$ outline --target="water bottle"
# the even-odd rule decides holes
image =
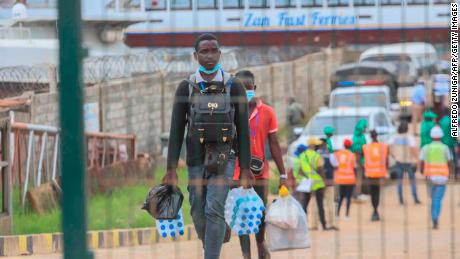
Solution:
[[[156,222],[157,230],[162,238],[167,238],[168,236],[173,238],[184,235],[184,225],[183,221],[182,212],[180,208],[177,218],[173,220],[156,220]]]

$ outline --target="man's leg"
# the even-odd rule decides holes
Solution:
[[[372,217],[372,221],[376,221],[380,220],[378,210],[380,195],[380,185],[377,183],[373,183],[370,185],[371,199],[371,200],[374,212],[373,213]]]
[[[354,185],[347,185],[346,188],[346,197],[347,201],[345,202],[347,202],[346,207],[346,217],[349,217],[349,212],[351,204],[351,200],[354,188]]]
[[[309,202],[310,201],[311,193],[296,192],[295,195],[295,197],[299,202],[304,210],[304,211],[307,215],[307,217],[309,216],[307,211]]]
[[[222,245],[224,240],[226,225],[224,215],[224,209],[225,203],[229,190],[235,166],[235,159],[233,158],[228,161],[228,164],[224,174],[216,174],[208,176],[205,210],[204,216],[206,221],[205,238],[205,259],[218,259],[220,255]]]
[[[334,207],[335,209],[334,202],[334,186],[326,186],[325,189],[324,198],[326,218],[326,222],[328,226],[333,227],[335,226],[335,213]]]
[[[188,167],[188,177],[189,181],[187,189],[189,193],[189,200],[191,207],[191,214],[193,223],[199,239],[203,242],[203,246],[204,248],[206,222],[204,214],[205,200],[205,189],[203,185],[204,174],[205,170],[203,165]]]
[[[414,166],[410,165],[408,167],[408,172],[411,188],[412,195],[415,203],[417,204],[421,203],[420,202],[418,198],[416,187],[415,170]]]
[[[445,193],[446,187],[446,185],[432,185],[431,190],[432,203],[431,210],[433,225],[434,228],[437,228],[439,218],[441,210],[442,204],[442,200]]]
[[[317,190],[315,192],[316,201],[318,209],[320,221],[322,225],[323,230],[326,230],[327,228],[325,217],[324,206],[323,207],[324,197],[324,188]]]
[[[339,191],[339,198],[337,208],[337,217],[341,216],[340,215],[340,211],[343,200],[345,198],[346,190],[346,186],[344,185],[338,185]]]
[[[401,163],[398,162],[396,166],[396,170],[398,182],[397,189],[399,200],[400,205],[404,204],[403,193],[403,186],[404,172],[404,168],[403,168]]]

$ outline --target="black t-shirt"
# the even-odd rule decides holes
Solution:
[[[175,96],[172,115],[168,149],[167,168],[172,168],[177,167],[177,165],[187,123],[187,115],[189,111],[189,83],[184,80],[179,85],[176,91]],[[248,106],[245,89],[240,80],[233,78],[230,93],[232,105],[235,107],[235,113],[234,122],[236,127],[237,135],[238,150],[240,167],[243,169],[249,169],[250,154],[249,135],[248,110]],[[196,139],[190,139],[187,135],[186,139],[187,159],[187,165],[192,166],[201,165],[204,161],[204,146]]]

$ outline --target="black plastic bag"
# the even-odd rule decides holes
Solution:
[[[161,185],[152,188],[149,192],[142,208],[147,211],[156,219],[176,219],[179,211],[182,205],[183,199],[183,195],[179,188],[168,185],[161,184]]]

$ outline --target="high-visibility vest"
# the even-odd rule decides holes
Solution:
[[[369,178],[382,178],[386,177],[388,173],[387,168],[388,150],[388,145],[383,143],[375,142],[363,145],[364,162],[365,176]]]
[[[356,184],[355,166],[356,158],[352,152],[348,150],[340,150],[335,152],[335,156],[338,163],[338,166],[334,174],[334,183],[340,185],[351,185]]]
[[[449,172],[448,161],[446,155],[445,157],[445,152],[446,146],[440,142],[432,142],[426,146],[424,150],[425,154],[424,169],[424,176],[448,176]]]
[[[325,187],[325,183],[321,176],[317,171],[319,166],[317,166],[318,162],[321,157],[315,150],[308,149],[299,156],[300,164],[300,169],[307,177],[313,181],[312,186],[312,192]],[[299,173],[294,175],[297,183],[300,183],[304,176]]]

